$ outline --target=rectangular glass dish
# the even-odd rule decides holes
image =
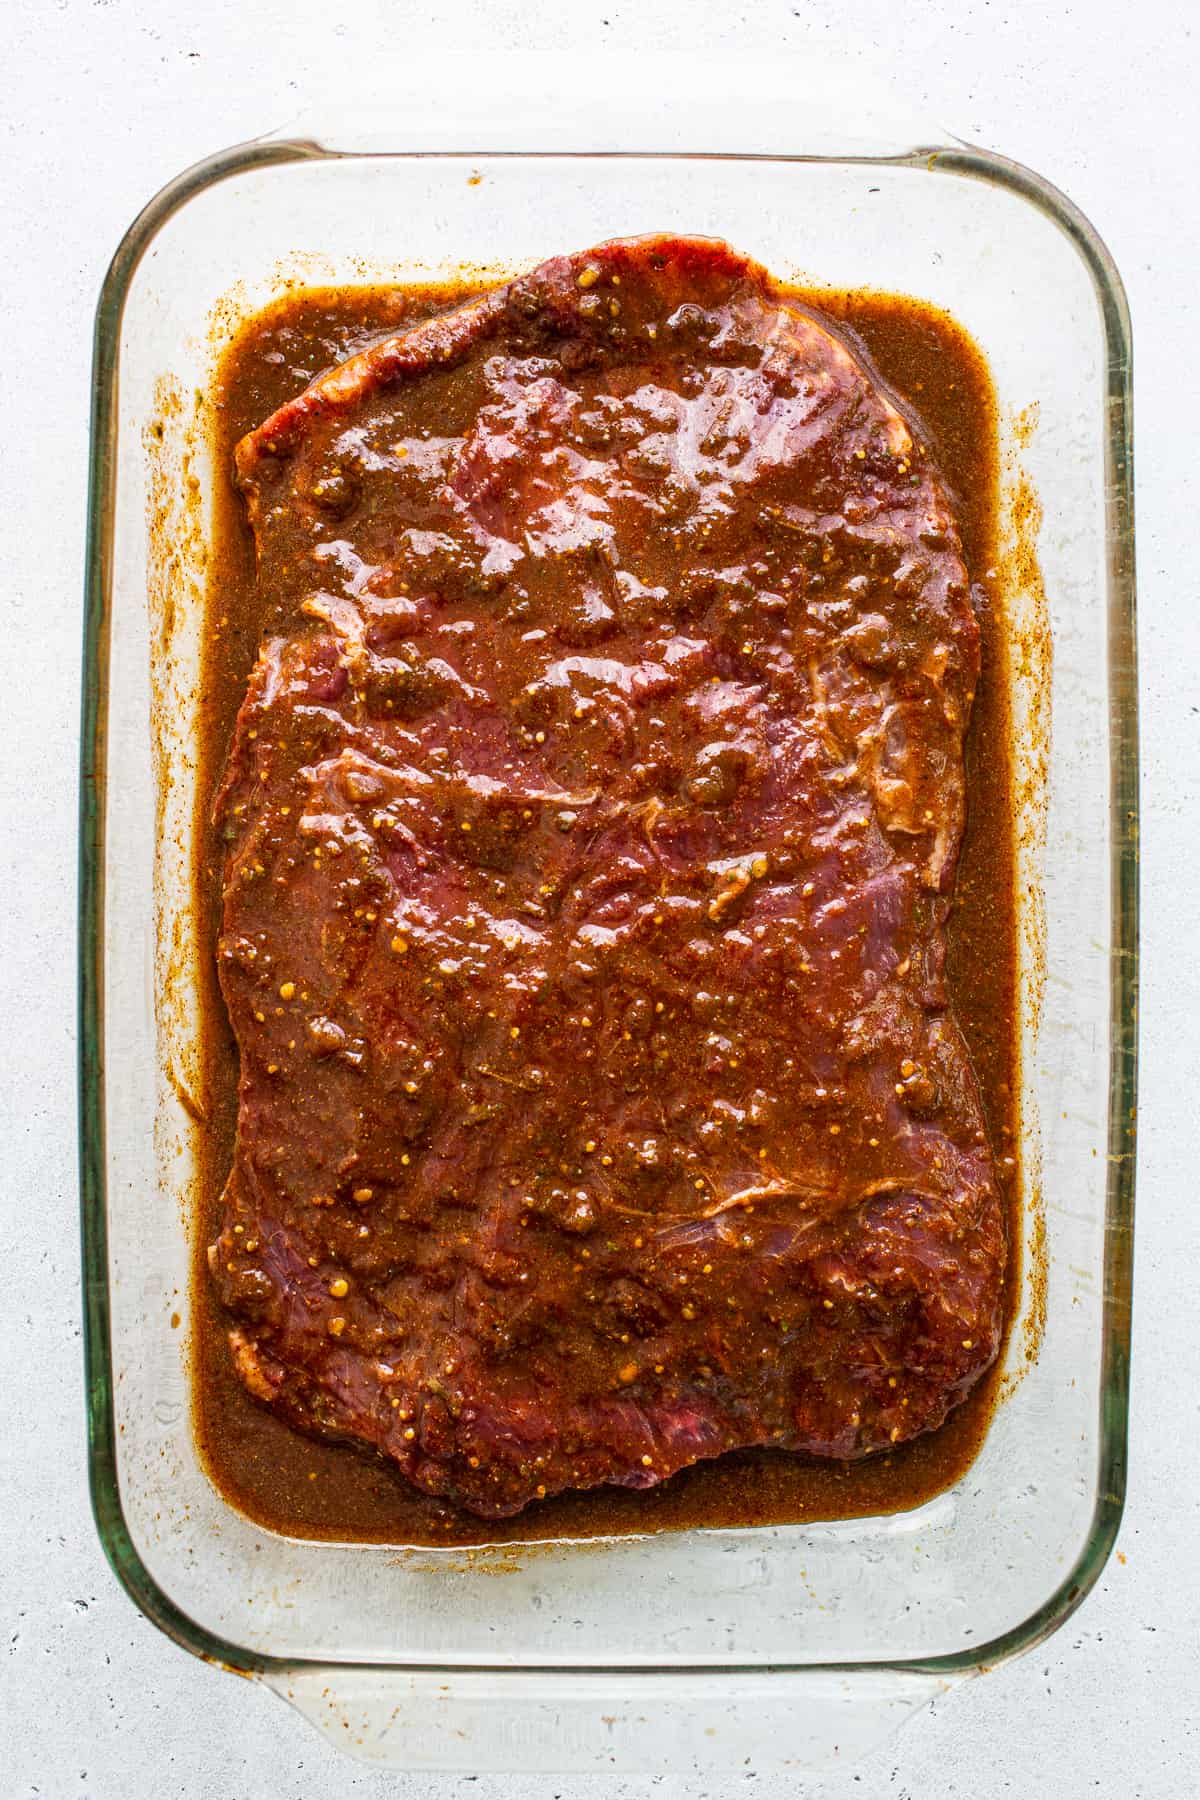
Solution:
[[[856,141],[761,96],[710,117],[634,93],[615,112],[598,96],[561,109],[479,106],[470,126],[406,107],[401,128],[263,140],[209,160],[167,187],[129,229],[99,303],[94,382],[81,801],[81,1152],[91,1467],[95,1513],[108,1557],[139,1608],[194,1653],[266,1679],[358,1754],[411,1767],[681,1770],[846,1758],[942,1688],[1034,1644],[1059,1625],[1093,1584],[1113,1543],[1124,1493],[1133,1170],[1136,936],[1136,747],[1128,320],[1118,277],[1098,237],[1065,199],[1024,169],[908,124],[862,127]],[[205,1476],[192,1431],[188,1350],[195,1157],[206,1105],[199,1078],[198,942],[190,902],[197,665],[213,477],[203,407],[213,365],[239,323],[290,284],[431,280],[464,269],[504,276],[559,251],[649,229],[724,236],[787,281],[913,294],[951,312],[988,356],[1002,420],[1001,571],[1009,602],[1017,820],[1024,1238],[1018,1318],[1007,1348],[1003,1395],[979,1457],[958,1484],[919,1510],[880,1518],[461,1551],[299,1541],[268,1533],[232,1509]]]

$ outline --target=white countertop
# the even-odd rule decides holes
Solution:
[[[732,6],[585,0],[554,10],[527,0],[460,0],[458,6],[268,0],[234,8],[177,0],[10,0],[0,11],[4,359],[0,363],[0,603],[6,676],[0,713],[4,872],[0,904],[0,1006],[9,1072],[0,1092],[8,1314],[0,1398],[0,1790],[6,1798],[87,1796],[102,1800],[288,1800],[462,1793],[481,1800],[700,1795],[927,1797],[1190,1800],[1200,1789],[1196,1667],[1200,1549],[1200,1216],[1192,1133],[1200,1108],[1200,964],[1188,937],[1200,879],[1200,482],[1196,481],[1200,304],[1196,134],[1200,89],[1198,38],[1178,0],[1059,5],[1042,0],[819,0]],[[265,1690],[193,1661],[139,1617],[104,1565],[86,1494],[76,1217],[74,947],[77,720],[91,314],[107,261],[134,212],[171,175],[209,151],[290,121],[327,94],[350,108],[365,71],[378,86],[415,50],[668,48],[685,36],[692,47],[869,56],[948,128],[1034,166],[1083,206],[1110,245],[1130,293],[1135,335],[1144,779],[1142,1088],[1130,1493],[1119,1551],[1086,1604],[1047,1645],[917,1715],[887,1747],[856,1767],[814,1777],[509,1779],[378,1775],[342,1759]]]

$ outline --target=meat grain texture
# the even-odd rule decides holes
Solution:
[[[261,646],[215,806],[228,844],[218,968],[242,1061],[236,1154],[210,1259],[238,1370],[251,1392],[299,1426],[375,1447],[421,1488],[498,1519],[563,1488],[653,1485],[685,1465],[749,1444],[853,1459],[936,1427],[995,1357],[1002,1321],[1004,1218],[977,1085],[945,991],[943,933],[964,817],[963,741],[978,671],[978,631],[952,505],[919,431],[831,326],[783,299],[763,270],[711,240],[633,239],[556,260],[473,303],[384,340],[322,377],[241,443],[236,462],[280,631]]]

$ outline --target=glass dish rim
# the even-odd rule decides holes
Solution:
[[[1046,216],[1069,240],[1088,272],[1100,306],[1105,352],[1104,388],[1111,802],[1110,1055],[1098,1487],[1088,1536],[1073,1566],[1030,1617],[987,1643],[933,1657],[700,1665],[485,1666],[489,1675],[502,1678],[671,1673],[709,1677],[860,1673],[956,1677],[994,1667],[1038,1644],[1061,1626],[1092,1589],[1113,1549],[1125,1501],[1136,1130],[1138,931],[1138,756],[1130,319],[1122,281],[1104,242],[1084,214],[1044,177],[996,153],[955,140],[898,152],[845,154],[548,149],[336,150],[305,136],[245,141],[195,163],[163,187],[138,214],[119,243],[102,285],[95,319],[91,389],[81,709],[78,894],[78,1120],[88,1464],[93,1515],[107,1560],[132,1602],[167,1636],[199,1658],[257,1676],[324,1669],[384,1669],[471,1674],[485,1665],[269,1655],[216,1636],[176,1605],[144,1564],[125,1519],[119,1488],[109,1303],[105,1131],[103,967],[106,725],[115,502],[120,334],[126,299],[138,267],[157,234],[190,200],[231,177],[256,169],[314,160],[476,160],[713,161],[884,166],[944,171],[1001,187]]]

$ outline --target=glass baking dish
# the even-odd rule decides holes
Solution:
[[[448,116],[431,78],[379,123],[267,138],[217,156],[180,176],[131,225],[99,301],[95,354],[81,799],[80,1078],[89,1422],[94,1509],[108,1558],[139,1609],[195,1654],[265,1680],[359,1756],[422,1768],[689,1770],[846,1760],[940,1690],[1032,1646],[1061,1624],[1094,1583],[1113,1544],[1124,1494],[1133,1177],[1136,938],[1136,757],[1129,327],[1120,281],[1098,236],[1065,198],[1024,169],[846,95],[828,73],[801,110],[776,71],[719,71],[720,105],[705,106],[715,72],[694,67],[673,101],[633,66],[570,95],[528,63]],[[979,1458],[954,1488],[912,1513],[819,1525],[714,1530],[469,1552],[293,1541],[263,1530],[232,1509],[205,1477],[191,1429],[188,1362],[191,1187],[204,1110],[196,1048],[198,943],[188,904],[196,676],[211,470],[203,399],[215,359],[240,321],[291,282],[424,279],[467,266],[503,274],[605,237],[651,229],[721,234],[786,278],[915,294],[952,312],[987,353],[999,397],[1003,455],[1002,574],[1008,590],[1018,799],[1024,1229],[1020,1313],[1007,1350],[1003,1397]]]

